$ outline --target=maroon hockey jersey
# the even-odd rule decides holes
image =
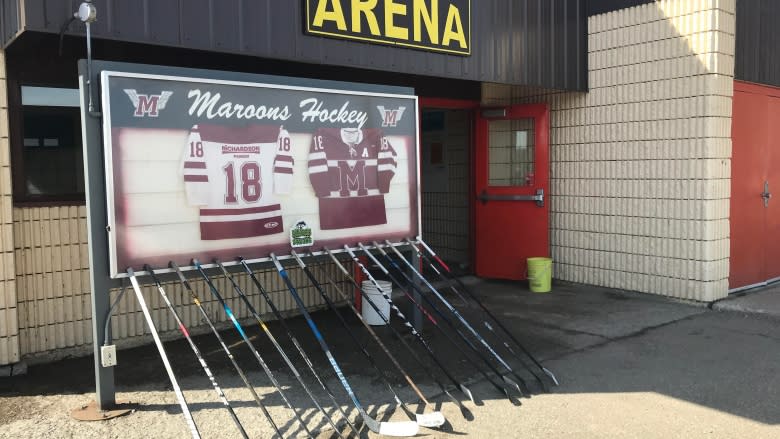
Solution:
[[[321,128],[314,133],[309,155],[308,168],[311,183],[319,200],[320,229],[325,230],[350,228],[383,224],[387,223],[384,196],[388,191],[397,166],[395,151],[379,129],[335,128]]]

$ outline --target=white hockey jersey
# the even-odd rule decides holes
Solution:
[[[200,207],[200,234],[202,240],[212,240],[254,237],[283,232],[281,208],[274,194],[287,194],[291,190],[294,163],[291,154],[291,142],[288,132],[279,126],[254,125],[245,127],[238,127],[200,124],[192,127],[185,149],[182,163],[183,177],[188,205]]]

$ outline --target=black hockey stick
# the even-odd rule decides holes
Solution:
[[[508,390],[495,382],[463,349],[453,338],[449,331],[440,325],[438,321],[430,315],[427,311],[405,288],[403,283],[390,273],[362,243],[358,243],[361,250],[382,270],[385,275],[403,291],[405,295],[435,327],[444,335],[446,340],[457,350],[460,355],[464,358],[492,385],[500,392],[511,398]],[[488,367],[497,377],[501,378],[510,386],[522,394],[517,384],[498,373],[492,365],[460,331],[452,325],[452,323],[442,315],[440,311],[420,292],[421,298],[426,301],[433,311],[442,316],[442,320],[455,330],[457,334],[461,337],[472,350]],[[384,257],[397,269],[413,288],[416,288],[403,271],[399,270],[397,265],[392,261],[386,253],[383,253]]]
[[[201,315],[210,328],[235,369],[264,415],[280,439],[284,437],[268,411],[243,371],[236,361],[230,350],[215,327],[212,321],[203,307],[199,298],[195,293],[191,286],[176,263],[172,261],[168,265],[174,269],[186,291],[190,294],[191,298],[196,305]]]
[[[301,313],[305,318],[311,330],[315,336],[345,390],[360,414],[365,424],[372,432],[392,436],[406,437],[415,436],[419,431],[419,427],[417,423],[409,421],[397,422],[380,422],[374,419],[366,412],[349,384],[340,367],[333,356],[321,333],[309,314],[303,301],[289,278],[288,274],[279,261],[275,254],[271,253],[271,257],[276,268],[286,285],[298,307]],[[242,262],[248,271],[249,269],[245,262]]]
[[[193,264],[202,277],[206,282],[212,294],[218,301],[223,308],[227,316],[245,343],[249,348],[274,386],[288,408],[293,412],[294,416],[309,436],[314,439],[313,434],[293,406],[285,394],[273,373],[248,337],[226,302],[205,272],[197,259],[193,259]]]
[[[515,351],[494,329],[487,321],[483,320],[483,324],[501,343],[539,383],[543,390],[547,391],[548,389],[547,385],[535,371],[526,363],[525,359],[518,355]],[[451,278],[440,271],[428,257],[427,255],[420,250],[414,243],[407,239],[405,241],[429,266],[438,276],[442,280],[449,286],[450,290],[457,294],[459,297],[464,298],[454,284]],[[464,300],[465,306],[470,306],[468,301]]]
[[[292,251],[291,253],[304,272],[323,298],[328,306],[335,314],[343,327],[353,341],[377,372],[406,414],[420,426],[431,428],[437,428],[444,424],[446,418],[439,412],[420,414],[414,413],[403,401],[394,389],[392,384],[370,354],[358,340],[340,312],[309,269],[296,252]],[[430,404],[409,374],[400,364],[370,326],[365,321],[361,314],[347,298],[342,294],[343,298],[347,300],[349,306],[376,342],[407,381],[412,388],[426,405]],[[336,283],[331,284],[337,287]]]
[[[155,326],[132,268],[128,268],[127,271],[131,283],[139,304],[155,343],[180,406],[191,434],[193,438],[200,439],[200,434],[189,409],[188,405],[174,374]]]
[[[455,316],[460,323],[470,332],[495,359],[527,388],[525,381],[513,369],[468,322],[437,290],[430,282],[417,271],[414,267],[389,241],[384,241],[387,245],[405,264],[415,275],[418,279],[422,280],[425,285],[439,300],[451,314]],[[374,244],[382,254],[386,254],[382,248],[374,241]],[[507,377],[501,375],[506,381]]]
[[[145,265],[144,270],[151,275],[159,293],[175,320],[181,333],[183,334],[200,364],[204,372],[209,379],[214,389],[225,408],[227,409],[233,421],[243,437],[248,439],[247,434],[224,393],[220,387],[197,346],[192,339],[187,329],[181,320],[177,312],[170,301],[159,280],[153,270],[149,265]]]
[[[429,344],[408,320],[398,307],[393,303],[391,298],[388,293],[383,290],[373,276],[352,251],[346,245],[345,248],[354,262],[359,266],[361,270],[370,280],[395,312],[402,320],[404,324],[423,346],[431,358],[453,384],[470,400],[474,402],[473,396],[470,390],[456,379],[452,375],[436,356]],[[341,263],[329,249],[324,249],[344,275],[352,282],[354,286],[360,289],[367,301],[382,318],[389,327],[406,348],[414,359],[421,365],[428,375],[432,377],[444,394],[448,395],[463,411],[465,408],[458,399],[451,395],[444,385],[438,380],[432,370],[423,362],[419,358],[405,340],[389,323],[370,298],[363,292],[362,288],[343,266]]]
[[[235,292],[242,298],[248,309],[258,323],[258,324],[277,350],[287,365],[290,370],[318,409],[320,410],[327,421],[334,429],[337,435],[342,438],[344,437],[340,432],[338,426],[332,421],[328,415],[320,405],[313,394],[310,390],[297,369],[277,341],[237,283],[233,277],[226,269],[218,259],[214,261],[221,268],[225,277],[229,280],[233,287]],[[352,424],[347,420],[356,435],[359,434]],[[340,411],[340,405],[334,400],[336,406]],[[346,414],[342,413],[345,419],[347,418]],[[317,380],[321,382],[317,376]],[[305,357],[306,361],[309,358]]]
[[[547,374],[557,386],[557,381],[552,373],[546,370],[537,363],[533,357],[524,347],[514,340],[514,336],[508,333],[501,323],[456,276],[452,276],[449,271],[449,267],[434,253],[431,254],[445,271],[441,271],[425,252],[419,249],[415,243],[409,239],[404,240],[434,271],[442,281],[446,282],[450,289],[461,297],[460,289],[456,287],[455,281],[460,286],[473,301],[478,304],[482,311],[509,335],[511,340],[524,351],[527,357],[534,361],[543,373]],[[532,374],[544,391],[548,390],[548,387],[539,374],[535,372],[533,368],[527,364],[525,359],[512,348],[505,338],[500,335],[487,320],[483,320],[483,324],[523,366],[528,372]]]
[[[332,392],[325,382],[321,380],[314,367],[313,363],[305,352],[297,339],[292,332],[285,319],[265,289],[245,262],[242,257],[237,260],[245,267],[246,271],[272,311],[277,320],[282,326],[286,333],[293,343],[312,373],[319,382],[336,406],[338,406],[345,420],[350,426],[353,431],[357,430],[344,411],[340,409],[340,405],[336,400]]]
[[[467,294],[498,326],[523,353],[544,373],[549,376],[555,385],[558,386],[559,382],[553,373],[539,362],[516,338],[504,325],[496,316],[492,314],[468,287],[456,276],[452,275],[452,271],[446,263],[421,239],[417,240],[421,245],[438,263],[462,288]],[[411,240],[406,240],[411,243]]]

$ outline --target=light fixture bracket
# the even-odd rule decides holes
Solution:
[[[97,13],[96,7],[90,1],[86,1],[81,3],[77,12],[74,13],[74,17],[78,19],[84,23],[92,23],[96,21]]]

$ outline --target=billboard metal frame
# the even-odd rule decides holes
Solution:
[[[116,229],[115,202],[113,195],[113,183],[114,179],[112,162],[111,131],[111,125],[105,122],[111,118],[110,97],[108,82],[109,78],[114,77],[148,79],[167,81],[175,81],[270,89],[279,88],[287,90],[375,97],[407,99],[413,100],[415,112],[415,121],[419,121],[419,98],[413,95],[413,90],[407,94],[370,92],[353,90],[303,86],[294,86],[285,84],[215,79],[203,77],[178,76],[105,70],[100,75],[102,115],[104,121],[102,131],[105,149],[104,153],[105,161],[105,177],[108,219],[107,230],[109,234],[108,240],[110,257],[116,255],[116,234],[111,232]],[[421,235],[422,226],[420,196],[420,167],[418,162],[416,169],[416,198],[417,234]],[[128,278],[127,274],[121,271],[116,265],[113,257],[110,269],[113,278]],[[415,129],[414,152],[416,162],[420,155],[420,136],[419,129]],[[246,259],[247,263],[251,264],[271,262],[270,257]],[[136,268],[135,274],[140,277],[149,273],[145,271]],[[156,274],[175,272],[171,269],[154,270]],[[202,268],[216,268],[217,264],[209,263],[203,263]],[[239,265],[234,261],[224,261],[222,265],[229,266]],[[181,270],[194,270],[195,266],[181,266]],[[280,255],[277,259],[284,260],[293,257]],[[345,250],[333,249],[333,253],[339,253]],[[313,255],[324,255],[324,252],[318,251]],[[351,247],[352,251],[358,251],[359,247]],[[344,86],[350,86],[346,82]]]
[[[112,344],[110,322],[111,290],[122,287],[125,279],[111,277],[110,263],[109,220],[110,213],[108,204],[104,150],[103,123],[108,108],[100,108],[96,114],[88,112],[89,86],[93,88],[93,94],[102,89],[101,79],[104,72],[122,73],[130,75],[161,76],[174,76],[226,82],[257,84],[312,90],[340,91],[357,94],[414,96],[413,88],[332,81],[231,72],[115,62],[93,61],[89,69],[86,60],[80,60],[78,66],[84,159],[85,190],[87,217],[94,362],[96,389],[96,402],[99,410],[108,410],[116,407],[116,393],[113,367],[102,367],[101,360],[101,346]],[[417,211],[418,231],[421,232],[419,162],[417,168]],[[414,152],[419,155],[419,129],[415,136]],[[413,320],[418,328],[421,323],[421,316],[415,314]],[[162,275],[162,281],[174,280],[173,275]],[[253,259],[252,263],[266,262],[266,259]],[[419,107],[415,105],[415,117],[419,118]],[[106,101],[99,96],[102,106]],[[136,272],[141,277],[145,272]],[[154,273],[165,273],[165,269]],[[92,74],[88,82],[87,74]]]

